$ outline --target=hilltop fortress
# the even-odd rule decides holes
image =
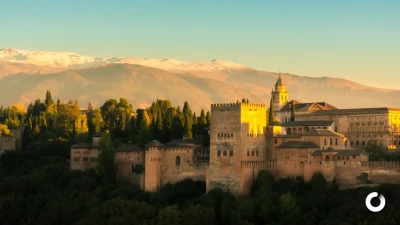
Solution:
[[[368,154],[361,149],[372,143],[394,150],[400,146],[400,109],[385,108],[339,109],[325,102],[302,103],[295,100],[289,100],[289,93],[280,76],[271,95],[271,107],[267,108],[265,104],[241,103],[211,104],[210,147],[205,147],[196,139],[173,140],[169,143],[163,144],[155,140],[147,144],[141,152],[137,147],[127,147],[125,151],[117,151],[117,163],[119,174],[125,174],[128,178],[134,171],[134,164],[144,164],[144,176],[139,180],[142,188],[147,191],[157,191],[164,185],[188,178],[205,181],[207,186],[207,191],[217,187],[235,194],[248,194],[259,170],[268,170],[277,177],[302,176],[307,182],[315,172],[322,172],[328,181],[335,179],[340,186],[360,184],[358,177],[365,172],[373,183],[400,183],[400,162],[370,162]],[[86,156],[86,164],[79,159],[86,154],[95,158],[99,151],[93,146],[88,147],[75,145],[71,147],[71,169],[82,169],[92,167],[94,160],[91,164]],[[268,119],[269,109],[274,117]],[[132,166],[127,166],[132,161]]]

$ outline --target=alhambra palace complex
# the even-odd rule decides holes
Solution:
[[[265,104],[242,103],[211,104],[210,147],[204,147],[199,139],[182,139],[163,144],[154,139],[143,148],[128,144],[120,146],[116,151],[116,162],[118,170],[118,179],[137,183],[145,191],[158,191],[164,184],[173,183],[188,178],[205,181],[208,190],[218,187],[236,194],[245,194],[249,192],[255,178],[260,170],[268,170],[277,177],[302,176],[307,182],[315,172],[322,172],[327,180],[331,181],[335,178],[338,184],[342,186],[359,184],[360,182],[356,177],[367,172],[372,183],[400,183],[400,162],[370,162],[368,154],[361,149],[374,142],[388,149],[397,149],[400,144],[400,140],[396,130],[400,127],[400,109],[384,108],[339,109],[325,102],[302,103],[295,100],[289,101],[289,93],[280,76],[271,94],[275,123],[267,125],[267,108]],[[71,146],[70,163],[73,170],[82,170],[94,167],[99,153],[97,146],[101,133],[93,136],[93,144],[78,144]],[[144,175],[133,173],[136,164],[144,165]],[[291,118],[292,107],[295,107],[295,116]]]

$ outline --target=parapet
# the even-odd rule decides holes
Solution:
[[[277,164],[277,162],[275,161],[242,161],[241,163],[241,167],[244,168],[252,168],[263,169],[274,168]]]
[[[266,108],[266,106],[265,104],[247,103],[218,103],[214,104],[211,104],[211,110],[222,110],[220,111],[229,110],[240,110],[242,106],[247,107],[262,108]]]
[[[16,140],[17,139],[13,136],[0,136],[0,142],[15,142]]]
[[[400,169],[400,161],[371,161],[369,162],[362,162],[361,165],[363,167],[383,168],[388,168],[399,167]]]

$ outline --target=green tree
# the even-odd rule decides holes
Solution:
[[[295,116],[296,112],[295,105],[294,100],[291,108],[291,121],[295,121]]]
[[[183,109],[184,123],[183,131],[183,135],[187,137],[188,138],[192,138],[193,136],[192,130],[193,122],[193,115],[189,105],[187,101],[185,101]]]
[[[142,147],[153,139],[152,138],[150,127],[150,119],[146,111],[143,112],[142,120],[140,121],[139,128],[139,132],[137,137],[137,141],[138,145]]]
[[[207,126],[210,126],[211,122],[211,115],[209,111],[208,110],[206,116]]]
[[[269,115],[268,117],[269,121],[267,121],[271,124],[275,123],[274,122],[274,114],[273,101],[272,96],[270,100]]]
[[[157,225],[181,225],[182,216],[182,212],[180,210],[178,205],[171,205],[173,206],[168,206],[160,210],[158,214],[157,221]]]
[[[104,183],[111,184],[115,183],[116,181],[116,174],[117,170],[115,162],[115,153],[113,141],[112,141],[110,133],[105,133],[101,138],[99,142],[99,155],[97,163],[97,169],[98,173],[102,178]]]

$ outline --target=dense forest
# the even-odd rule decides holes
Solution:
[[[268,171],[261,171],[257,176],[250,196],[236,197],[217,188],[205,194],[205,183],[184,180],[174,185],[170,184],[163,187],[159,192],[151,193],[141,191],[132,186],[119,186],[103,179],[95,170],[85,171],[70,171],[64,158],[57,155],[57,152],[44,152],[39,149],[32,149],[28,151],[9,151],[3,154],[0,160],[0,225],[67,225],[71,224],[80,225],[106,224],[111,225],[137,225],[141,224],[152,225],[248,225],[252,224],[291,225],[299,224],[318,225],[370,225],[383,224],[394,225],[400,223],[400,185],[383,185],[379,187],[342,190],[334,183],[328,186],[322,174],[315,174],[311,181],[307,183],[300,178],[275,179]],[[366,195],[373,191],[377,191],[386,197],[386,207],[380,213],[372,213],[367,210],[364,203]],[[51,146],[54,150],[63,146]]]
[[[268,171],[261,171],[255,179],[251,195],[236,197],[217,188],[205,194],[205,183],[188,180],[184,180],[176,184],[168,184],[156,193],[143,192],[134,186],[116,184],[110,158],[100,159],[98,168],[87,171],[69,171],[68,157],[70,144],[80,142],[90,142],[91,134],[104,130],[110,131],[100,141],[100,152],[111,151],[118,142],[125,141],[142,146],[150,140],[155,139],[166,142],[172,139],[200,135],[207,137],[207,128],[210,123],[210,113],[202,110],[198,116],[190,110],[189,104],[185,102],[182,109],[173,107],[169,101],[157,100],[148,109],[135,109],[123,98],[119,100],[110,99],[97,109],[90,104],[86,110],[82,111],[78,101],[54,102],[48,90],[43,103],[38,99],[25,110],[21,105],[16,104],[7,108],[0,107],[0,135],[11,135],[9,129],[25,126],[22,151],[8,151],[1,155],[0,162],[0,225],[91,225],[95,224],[124,225],[250,225],[281,225],[291,224],[330,225],[337,224],[344,225],[400,224],[400,185],[382,185],[378,187],[366,187],[355,189],[340,190],[335,182],[328,185],[322,174],[315,174],[309,182],[305,182],[301,177],[281,179],[276,179]],[[385,196],[387,201],[385,209],[379,213],[372,213],[367,210],[364,203],[366,196],[373,191],[377,191]],[[376,146],[369,146],[366,150],[378,160],[395,160],[399,156],[387,154]],[[206,137],[205,145],[209,143]]]
[[[65,142],[69,144],[80,142],[90,142],[92,134],[100,131],[107,130],[112,134],[114,140],[119,140],[143,146],[152,140],[156,139],[162,142],[167,142],[173,139],[180,139],[184,136],[188,138],[199,136],[205,136],[205,146],[209,143],[207,138],[208,134],[207,129],[210,122],[210,112],[205,112],[203,109],[198,116],[190,108],[188,102],[184,102],[182,109],[179,106],[174,108],[169,100],[157,100],[150,105],[147,109],[138,109],[134,110],[133,106],[124,98],[118,100],[112,99],[107,100],[104,104],[95,109],[90,102],[86,110],[82,110],[78,100],[70,100],[64,103],[59,100],[55,102],[52,97],[51,92],[47,91],[43,103],[39,98],[29,105],[26,111],[21,104],[15,104],[8,108],[0,107],[0,131],[4,135],[9,134],[9,129],[14,129],[21,126],[25,126],[25,130],[22,144],[23,149],[27,149],[29,145],[35,142],[45,142],[50,140],[56,142]]]

